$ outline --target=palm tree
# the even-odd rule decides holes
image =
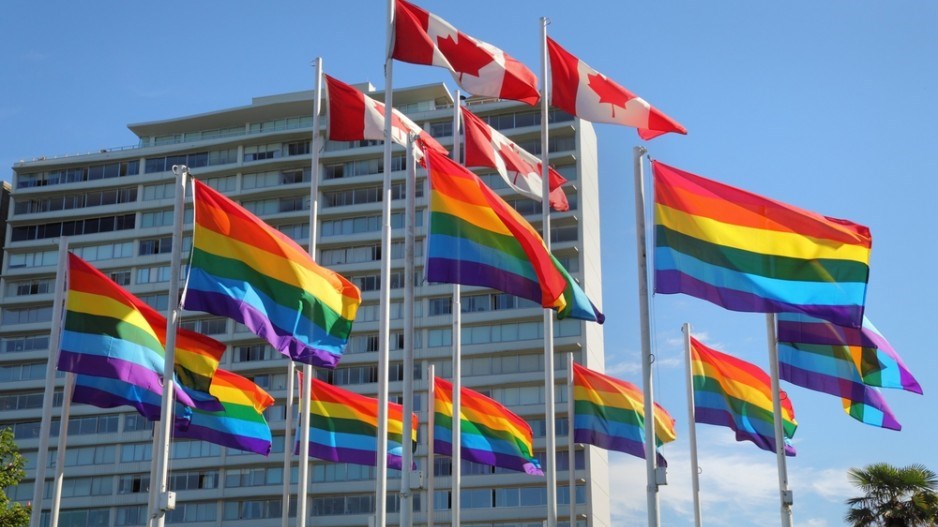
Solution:
[[[886,463],[875,463],[861,469],[853,468],[849,470],[848,475],[852,483],[862,491],[864,496],[851,498],[845,501],[850,508],[844,519],[853,527],[913,527],[938,525],[938,475],[924,466],[915,464],[905,467],[895,467]]]

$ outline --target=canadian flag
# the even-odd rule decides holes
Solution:
[[[540,160],[497,131],[464,107],[461,110],[464,122],[465,134],[465,165],[495,168],[510,187],[519,193],[532,199],[543,202],[541,169],[542,165]],[[568,181],[553,168],[548,167],[550,182],[549,200],[551,208],[558,211],[566,211],[570,208],[566,196],[561,186]]]
[[[438,66],[449,69],[458,85],[470,94],[522,101],[535,106],[540,98],[535,75],[530,69],[498,48],[460,32],[447,22],[423,9],[403,0],[395,0],[393,58],[408,63]]]
[[[385,140],[385,105],[369,97],[359,90],[328,75],[324,75],[327,87],[328,135],[329,140],[352,141],[367,139],[376,140]],[[418,134],[418,143],[438,151],[445,155],[448,151],[428,133],[398,110],[392,109],[392,141],[406,148],[408,133]],[[418,158],[422,156],[422,150],[419,146],[414,150]]]
[[[637,128],[640,138],[647,140],[669,132],[687,134],[686,128],[650,105],[644,100],[592,68],[587,64],[561,47],[553,40],[548,37],[547,42],[551,68],[551,104],[587,121],[625,125]]]

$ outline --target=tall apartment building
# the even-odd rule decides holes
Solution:
[[[308,241],[312,91],[256,98],[248,106],[129,126],[140,139],[137,146],[90,154],[18,163],[14,168],[13,204],[6,231],[0,293],[0,426],[13,427],[17,443],[29,460],[28,476],[19,487],[6,490],[19,502],[32,498],[44,378],[49,344],[58,237],[68,236],[70,249],[155,308],[166,311],[171,243],[182,242],[184,259],[191,245],[191,205],[183,240],[172,240],[173,165],[188,165],[192,175],[218,189],[303,245]],[[278,400],[266,413],[275,437],[269,458],[195,441],[174,441],[171,452],[171,484],[178,502],[167,523],[196,526],[280,526],[287,360],[240,324],[202,313],[186,312],[181,325],[209,335],[229,345],[221,366],[253,379]],[[376,394],[380,272],[380,232],[383,147],[379,142],[328,142],[321,158],[318,262],[352,279],[364,295],[347,353],[336,371],[318,370],[320,379],[372,396]],[[74,405],[70,422],[62,526],[128,526],[145,524],[153,425],[133,412]],[[490,290],[463,287],[463,384],[505,404],[532,424],[538,456],[546,463],[542,309],[532,303]],[[551,160],[568,180],[569,212],[552,214],[552,236],[554,252],[598,305],[602,305],[596,139],[591,125],[552,109],[550,133]],[[462,525],[477,527],[541,527],[546,511],[545,479],[467,462],[463,463]],[[313,460],[309,506],[312,525],[364,526],[374,508],[374,468]],[[426,364],[434,363],[439,376],[451,376],[451,286],[417,280],[414,378],[421,439],[426,438]],[[593,369],[603,370],[603,331],[598,324],[565,319],[555,324],[557,458],[560,525],[569,525],[567,479],[566,352]],[[393,157],[393,244],[390,394],[399,402],[405,372],[401,363],[405,156],[397,147]],[[610,521],[606,451],[579,445],[575,459],[578,526],[607,527]],[[442,84],[399,89],[394,96],[395,105],[446,145],[452,145],[452,99]],[[539,109],[507,101],[469,100],[472,110],[533,153],[540,152]],[[440,456],[428,464],[426,444],[420,444],[415,457],[420,471],[435,471],[435,496],[416,491],[414,524],[426,524],[429,499],[434,499],[436,525],[449,524],[451,460]],[[540,204],[512,194],[496,173],[478,173],[536,226],[540,223]],[[417,274],[422,276],[427,214],[426,173],[419,169],[417,197]],[[389,471],[389,524],[398,525],[400,474]],[[55,399],[57,413],[62,401],[60,374]]]

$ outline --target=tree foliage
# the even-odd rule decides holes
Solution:
[[[11,429],[6,428],[0,431],[0,527],[24,527],[29,525],[30,507],[17,503],[10,503],[10,499],[5,494],[4,489],[16,486],[25,475],[25,458],[20,454]]]
[[[905,527],[934,526],[938,525],[938,476],[924,466],[916,464],[905,467],[895,467],[886,463],[875,463],[863,468],[853,468],[847,473],[851,483],[863,492],[862,496],[848,499],[846,503],[850,508],[844,519],[853,527]]]

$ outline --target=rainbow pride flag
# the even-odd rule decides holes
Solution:
[[[187,419],[177,419],[174,434],[175,438],[188,438],[202,440],[223,446],[256,453],[266,456],[270,454],[272,435],[262,411],[274,404],[274,398],[249,379],[220,368],[216,373],[211,388],[211,394],[218,398],[223,407],[223,411],[213,412],[193,409]]]
[[[161,414],[162,394],[140,386],[118,379],[81,374],[76,374],[75,379],[75,385],[72,395],[72,402],[87,404],[101,408],[113,408],[123,406],[128,406],[133,408],[141,415],[152,421],[159,420]]]
[[[813,343],[816,334],[810,331],[820,329],[815,325],[804,325],[805,331],[798,329],[802,322],[787,315],[778,318],[778,349],[780,378],[798,386],[840,397],[845,412],[852,417],[868,425],[901,431],[901,426],[878,389],[866,384],[849,346]]]
[[[305,250],[288,237],[205,184],[194,181],[195,223],[190,264],[184,303],[186,309],[203,311],[235,319],[295,361],[333,369],[338,363],[346,345],[361,298],[358,288],[342,276],[316,264]]]
[[[426,159],[431,188],[430,205],[430,230],[427,253],[427,277],[429,281],[488,287],[524,298],[558,311],[558,318],[569,317],[601,322],[604,318],[562,266],[550,253],[537,231],[516,211],[469,170],[439,153],[428,149]]]
[[[97,394],[86,393],[89,398],[105,404],[107,392],[116,398],[109,407],[119,406],[126,397],[135,397],[133,406],[150,419],[159,419],[159,404],[155,414],[142,391],[162,396],[162,377],[164,366],[166,331],[166,318],[112,281],[97,269],[73,254],[69,254],[68,286],[58,369],[64,371],[131,384],[136,388],[121,386],[119,382],[86,381],[96,386]],[[179,402],[187,406],[217,411],[222,406],[207,391],[226,345],[190,331],[177,330],[174,371],[179,390],[175,390]]]
[[[737,441],[749,440],[762,449],[772,452],[777,451],[774,433],[774,416],[770,378],[764,371],[750,363],[712,349],[691,337],[691,358],[696,422],[727,427],[735,431]],[[781,392],[783,434],[785,439],[785,454],[793,457],[796,452],[790,442],[797,428],[792,403],[785,392]]]
[[[308,447],[310,456],[330,461],[375,466],[377,455],[378,400],[333,386],[314,378],[312,382],[310,415],[310,441]],[[403,405],[388,402],[388,447],[387,467],[400,470],[402,466],[403,420]],[[416,445],[418,417],[413,413],[412,439]],[[298,443],[295,452],[300,452]]]
[[[494,400],[468,388],[461,388],[460,415],[461,458],[472,462],[524,472],[531,475],[544,476],[538,461],[533,455],[533,434],[529,425],[521,418]],[[435,377],[434,396],[434,448],[436,453],[452,456],[453,387],[451,381]]]
[[[871,238],[868,228],[845,220],[829,218],[686,172],[655,161],[653,165],[655,205],[655,292],[666,294],[683,293],[709,301],[729,310],[749,312],[798,312],[825,319],[849,327],[861,327],[868,278]]]
[[[609,450],[624,452],[644,459],[644,398],[641,390],[633,384],[596,372],[574,362],[573,380],[574,386],[574,441],[593,445]],[[656,446],[676,440],[675,420],[656,402],[654,414]],[[659,466],[667,466],[666,460],[658,453]]]
[[[865,315],[861,328],[850,328],[836,325],[827,321],[800,314],[789,313],[778,315],[777,322],[778,337],[779,341],[841,347],[844,353],[852,359],[864,383],[870,386],[899,389],[915,393],[922,394],[922,388],[896,351]]]

